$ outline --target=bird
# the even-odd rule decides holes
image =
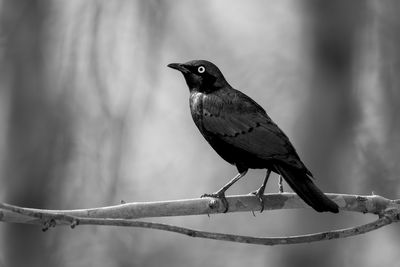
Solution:
[[[339,213],[339,206],[324,194],[314,183],[312,174],[301,160],[298,154],[286,135],[268,115],[264,109],[250,97],[240,91],[233,88],[227,81],[217,66],[208,60],[192,60],[185,63],[171,63],[166,66],[182,72],[190,93],[189,101],[192,118],[199,131],[220,157],[237,168],[238,174],[225,185],[215,193],[202,195],[202,197],[210,197],[220,199],[224,207],[224,212],[228,212],[229,206],[224,194],[229,187],[246,175],[249,169],[266,169],[266,175],[260,187],[252,193],[259,199],[262,213],[264,206],[264,193],[269,176],[273,172],[280,175],[301,199],[315,210],[319,212],[326,212]]]

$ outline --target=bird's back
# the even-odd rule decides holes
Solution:
[[[270,118],[262,107],[249,97],[243,93],[230,87],[224,87],[210,93],[204,93],[193,91],[190,96],[190,106],[193,119],[202,134],[218,154],[227,161],[241,169],[256,168],[273,168],[273,163],[278,162],[290,165],[311,175],[300,159],[288,138],[283,132]]]

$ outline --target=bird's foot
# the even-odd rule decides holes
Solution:
[[[225,209],[224,209],[223,213],[226,213],[228,211],[229,207],[229,205],[224,192],[221,192],[217,191],[219,192],[209,194],[205,194],[201,195],[201,198],[208,197],[215,198],[219,199],[222,203]]]
[[[259,188],[259,189],[250,193],[251,194],[255,195],[258,199],[260,203],[261,206],[260,213],[262,213],[264,209],[264,202],[265,202],[263,197],[264,193],[264,190],[261,188]]]

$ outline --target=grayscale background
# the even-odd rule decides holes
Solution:
[[[53,209],[89,208],[117,204],[122,200],[129,202],[192,198],[215,191],[236,174],[236,169],[221,159],[203,139],[191,119],[188,103],[188,89],[181,74],[165,66],[172,62],[183,62],[193,59],[207,59],[218,65],[231,85],[255,99],[288,135],[305,163],[317,179],[316,183],[325,192],[357,194],[377,194],[393,199],[400,197],[399,171],[400,139],[400,5],[398,1],[258,0],[245,1],[219,0],[141,0],[0,0],[0,201],[30,207]],[[197,239],[171,233],[145,229],[85,226],[75,228],[58,227],[43,233],[39,227],[0,223],[0,266],[232,266],[333,266],[396,266],[400,260],[399,225],[392,225],[362,236],[310,244],[269,247]],[[255,217],[250,213],[153,219],[157,221],[204,230],[255,236],[283,236],[309,233],[352,226],[374,220],[375,216],[349,213],[319,214],[311,209],[257,213]],[[227,194],[245,194],[258,188],[264,175],[263,170],[252,170],[243,180],[234,185]],[[278,192],[276,175],[268,183],[268,192]]]

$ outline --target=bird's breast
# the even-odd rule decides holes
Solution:
[[[205,97],[204,93],[197,92],[193,92],[190,96],[190,106],[191,110],[199,111],[203,110],[202,109],[203,98]]]
[[[203,112],[203,101],[205,97],[206,97],[204,93],[197,92],[193,92],[190,96],[190,108],[192,117],[196,125],[202,133],[203,129],[203,122],[202,118]]]

